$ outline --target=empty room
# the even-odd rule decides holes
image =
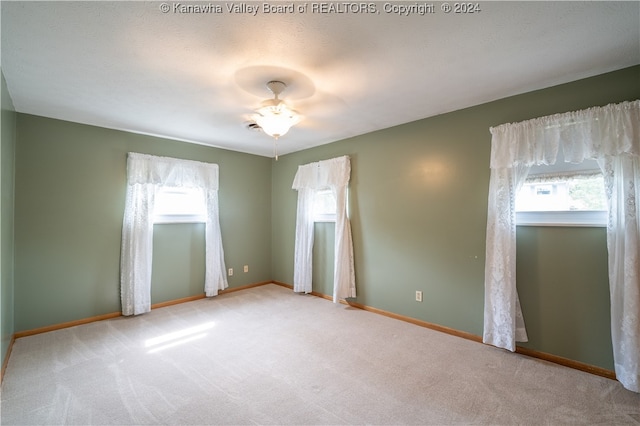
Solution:
[[[640,3],[636,1],[355,2],[271,1],[1,1],[0,255],[1,425],[369,424],[621,424],[640,425]]]

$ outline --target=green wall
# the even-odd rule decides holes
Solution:
[[[152,304],[164,301],[180,299],[186,295],[196,295],[202,293],[205,276],[205,226],[202,222],[197,224],[158,224],[154,228],[152,278],[151,297]],[[227,280],[235,279],[235,275]]]
[[[351,156],[350,212],[354,244],[358,302],[363,304],[482,336],[483,318],[485,239],[489,177],[490,127],[547,115],[640,98],[640,66],[551,88],[508,98],[283,156],[273,166],[272,206],[273,210],[273,279],[292,284],[296,194],[290,187],[298,165],[342,155]],[[613,370],[610,336],[606,243],[606,231],[602,228],[518,228],[518,286],[530,338],[528,347]],[[314,290],[330,293],[332,275],[319,276],[314,273]],[[314,261],[326,265],[326,238],[320,238],[321,245],[314,247]],[[423,290],[424,302],[415,302],[415,290]]]
[[[14,188],[14,158],[16,135],[16,114],[6,84],[4,76],[0,70],[1,111],[0,122],[0,174],[1,178],[0,191],[0,317],[1,342],[0,347],[0,366],[3,365],[14,330]]]
[[[271,159],[242,153],[22,114],[17,115],[18,140],[16,152],[15,289],[15,330],[20,331],[120,311],[119,267],[121,234],[126,184],[126,153],[130,151],[216,163],[220,169],[220,218],[226,265],[236,271],[228,283],[233,287],[271,279]],[[152,303],[202,294],[204,285],[204,227],[197,225],[157,225],[154,231],[154,263],[152,279]],[[249,264],[249,273],[243,273],[241,267]]]
[[[312,276],[313,290],[319,293],[327,295],[333,295],[333,287],[335,236],[335,223],[331,222],[317,222],[314,227],[314,246],[312,262]]]
[[[517,283],[529,339],[524,346],[560,355],[570,359],[576,359],[588,364],[601,366],[613,370],[613,357],[611,344],[610,313],[606,240],[606,228],[528,227],[518,227],[517,232]]]

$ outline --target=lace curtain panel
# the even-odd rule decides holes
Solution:
[[[491,169],[488,206],[489,204],[486,244],[485,291],[484,333],[483,341],[492,345],[510,350],[515,352],[515,342],[524,342],[528,341],[525,325],[516,289],[516,235],[515,196],[523,185],[530,167],[526,166],[515,166],[510,168]]]
[[[515,195],[532,165],[555,164],[559,149],[563,152],[565,161],[579,163],[587,159],[596,159],[603,170],[609,211],[607,237],[611,307],[611,322],[615,369],[618,380],[629,390],[640,392],[640,228],[638,220],[640,213],[638,201],[640,176],[640,100],[544,117],[513,124],[506,124],[490,129],[492,134],[491,166],[485,274],[484,342],[513,351],[516,341],[526,341],[526,332],[516,290],[515,273]]]
[[[350,160],[348,156],[345,156],[299,166],[293,182],[292,188],[298,191],[294,265],[294,291],[308,293],[312,291],[312,264],[314,221],[314,198],[317,191],[328,189],[332,191],[336,199],[335,249],[333,303],[342,299],[356,297],[354,260],[351,230],[346,208],[347,188],[350,177]]]
[[[150,311],[151,307],[150,293],[151,283],[153,236],[153,217],[156,193],[163,186],[199,189],[204,196],[207,208],[205,227],[205,283],[204,288],[206,296],[216,296],[219,290],[228,287],[225,272],[224,256],[219,221],[218,198],[218,165],[214,164],[134,153],[129,153],[127,160],[127,188],[123,224],[121,254],[121,295],[123,315],[136,315]]]
[[[608,263],[610,287],[611,313],[612,322],[611,327],[615,368],[617,378],[628,389],[640,393],[640,212],[640,156],[624,154],[617,156],[606,156],[598,161],[603,170],[608,207],[607,245],[609,256]]]

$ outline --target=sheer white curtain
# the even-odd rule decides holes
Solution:
[[[515,278],[515,220],[514,203],[517,187],[525,177],[530,165],[555,164],[558,152],[562,148],[566,162],[579,163],[586,159],[597,159],[604,172],[609,211],[607,237],[611,302],[611,321],[615,368],[618,380],[628,389],[640,392],[640,269],[639,264],[640,228],[638,224],[640,213],[638,209],[640,157],[640,100],[544,117],[513,124],[505,124],[492,129],[491,173],[487,233],[487,255],[485,269],[485,303],[483,342],[514,351],[516,342],[527,338],[517,296]]]
[[[515,196],[523,185],[529,171],[530,166],[519,165],[509,168],[501,168],[491,169],[486,247],[485,289],[484,342],[513,351],[515,350],[515,342],[524,342],[528,341],[524,320],[520,306],[515,284],[516,280],[516,237]]]
[[[605,191],[607,196],[609,214],[607,236],[607,244],[609,256],[609,272],[612,326],[611,328],[616,376],[625,387],[636,392],[640,392],[640,155],[622,155],[614,157],[608,156],[599,160],[605,178]]]
[[[298,191],[295,249],[294,258],[294,291],[308,293],[312,291],[312,260],[314,217],[314,199],[317,191],[330,188],[336,198],[336,205],[334,281],[333,299],[334,303],[341,299],[356,297],[354,260],[352,238],[349,220],[347,216],[346,197],[347,188],[350,177],[350,160],[348,156],[336,158],[299,166],[292,187]]]
[[[152,264],[153,232],[153,217],[156,192],[164,186],[192,188],[198,188],[206,199],[207,215],[205,227],[205,247],[206,265],[204,290],[207,296],[216,296],[220,290],[228,286],[225,273],[224,255],[219,222],[218,197],[218,165],[214,164],[134,153],[129,153],[127,160],[127,187],[122,236],[121,259],[121,298],[123,315],[135,315],[151,311],[150,291]]]

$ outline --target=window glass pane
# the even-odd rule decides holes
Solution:
[[[554,165],[547,166],[543,165],[533,166],[521,190],[516,197],[516,224],[528,226],[607,226],[607,208],[603,177],[596,160],[587,160],[579,164],[572,164],[564,162],[560,152],[558,160]]]
[[[606,203],[603,177],[599,172],[589,175],[576,175],[534,176],[527,179],[516,199],[516,211],[589,211],[606,210]]]
[[[178,222],[201,222],[206,220],[206,209],[204,197],[200,189],[191,188],[163,187],[156,195],[154,213],[154,222],[161,222],[165,223]]]
[[[325,190],[321,190],[316,192],[314,200],[314,207],[315,221],[335,221],[336,209],[336,201],[335,197],[333,193],[329,188]]]

